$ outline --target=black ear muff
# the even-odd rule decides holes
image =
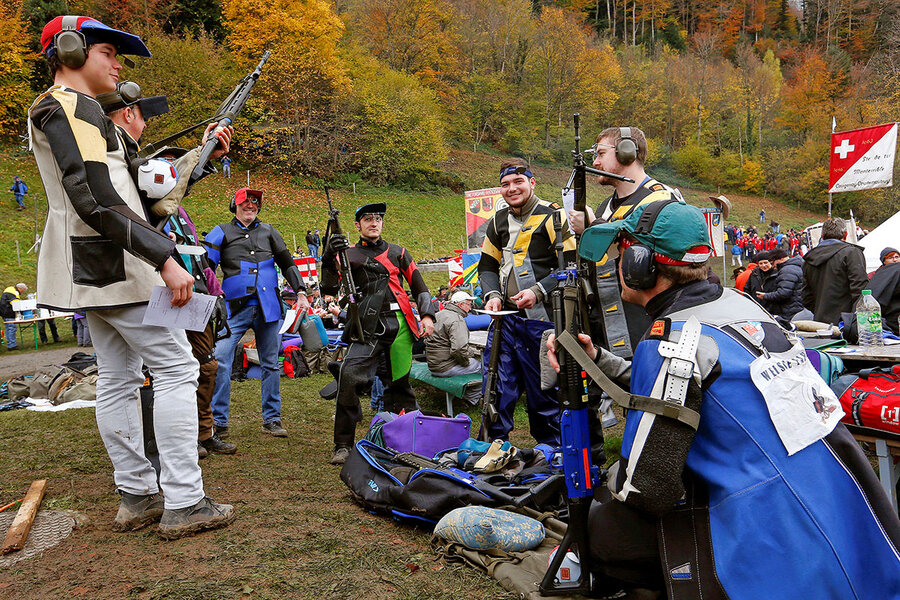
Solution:
[[[236,204],[234,196],[233,196],[230,202],[229,209],[233,214],[236,214]]]
[[[86,40],[83,34],[77,30],[77,16],[64,16],[61,24],[62,30],[54,36],[54,46],[60,63],[65,66],[72,69],[78,69],[86,62],[88,51]]]
[[[635,290],[645,290],[652,289],[656,284],[658,272],[653,250],[644,244],[635,243],[624,250],[620,259],[623,279],[626,286]]]
[[[617,161],[623,165],[628,165],[634,162],[637,158],[637,152],[638,148],[635,140],[632,136],[630,127],[619,127],[619,139],[616,143],[615,148],[615,153]]]

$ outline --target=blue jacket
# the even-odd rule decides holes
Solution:
[[[207,249],[207,253],[212,269],[220,265],[223,273],[222,289],[228,302],[229,317],[246,306],[257,303],[261,306],[266,323],[282,318],[281,303],[278,285],[278,275],[275,267],[276,263],[294,291],[305,291],[305,287],[297,267],[282,237],[272,225],[256,220],[246,227],[235,218],[229,223],[218,225],[205,237],[203,244]]]
[[[636,462],[635,473],[656,453],[659,461],[652,479],[633,478],[640,490],[635,498],[669,492],[669,496],[656,499],[672,509],[659,515],[662,556],[670,600],[689,598],[858,600],[900,598],[900,522],[875,478],[873,470],[846,428],[839,423],[830,435],[789,456],[774,427],[765,401],[750,379],[749,365],[759,354],[758,345],[780,353],[791,346],[782,329],[754,302],[731,290],[713,290],[704,282],[684,286],[652,330],[661,334],[639,343],[632,365],[632,393],[649,396],[665,361],[658,351],[661,341],[672,339],[692,314],[702,323],[702,338],[697,363],[703,386],[692,381],[687,403],[699,402],[700,425],[693,437],[673,426],[671,420],[638,411],[628,412],[622,450],[623,463]]]

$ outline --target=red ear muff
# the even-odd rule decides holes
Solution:
[[[644,244],[635,243],[624,249],[620,258],[623,280],[626,286],[635,290],[645,290],[652,289],[656,284],[658,272],[653,250]]]

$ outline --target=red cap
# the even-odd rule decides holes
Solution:
[[[262,203],[263,191],[259,190],[255,190],[250,188],[241,188],[236,192],[234,202],[235,200],[235,205],[239,205],[243,203],[248,200],[248,196],[252,196],[259,199],[259,206],[261,207]]]
[[[151,53],[139,36],[122,31],[114,29],[92,18],[83,16],[67,17],[75,20],[74,30],[84,33],[87,43],[107,42],[115,45],[119,54],[132,55],[150,57]],[[49,56],[55,51],[53,44],[55,36],[63,30],[63,22],[64,16],[57,16],[46,24],[41,33],[41,41],[42,51]]]

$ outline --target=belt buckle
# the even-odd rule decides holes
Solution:
[[[667,370],[668,374],[674,377],[682,379],[689,379],[693,373],[694,364],[692,361],[677,357],[671,357],[669,360],[669,364]]]

